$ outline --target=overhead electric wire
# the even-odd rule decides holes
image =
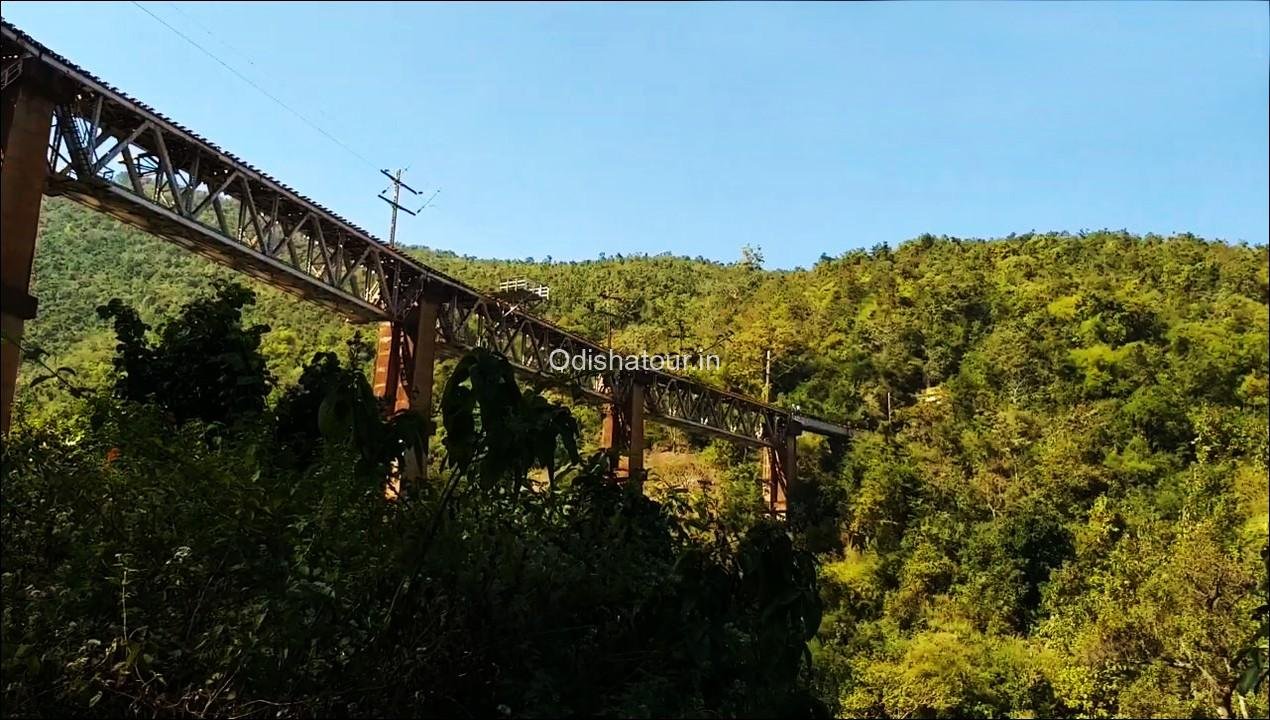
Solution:
[[[198,19],[181,9],[179,3],[168,0],[167,5],[192,23],[198,26],[201,31],[205,34],[232,52],[255,68],[256,63],[246,52],[226,41],[215,33]]]
[[[203,33],[252,67],[257,68],[258,64],[251,54],[225,39],[199,20],[196,16],[186,12],[179,7],[181,3],[169,0],[165,3],[183,17],[198,27]],[[327,121],[338,122],[320,106],[310,108]]]
[[[131,3],[168,29],[205,54],[223,67],[308,125],[322,135],[336,144],[372,169],[378,171],[379,167],[349,146],[258,84],[206,48],[135,0]]]

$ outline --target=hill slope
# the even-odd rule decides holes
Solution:
[[[823,559],[822,580],[829,606],[817,657],[823,694],[841,715],[1086,714],[1187,715],[1235,712],[1242,653],[1257,637],[1252,612],[1266,578],[1267,494],[1267,248],[1231,246],[1184,235],[1170,238],[1101,232],[1016,236],[990,241],[930,237],[827,258],[808,270],[765,272],[752,263],[722,264],[676,257],[618,257],[579,263],[485,261],[419,249],[420,258],[481,288],[521,275],[553,286],[547,317],[595,339],[606,337],[610,314],[628,312],[611,330],[619,349],[654,352],[713,347],[723,364],[710,380],[754,394],[762,388],[764,355],[771,350],[775,398],[858,429],[845,458],[807,438],[803,514],[794,520],[804,543]],[[91,309],[114,295],[134,303],[154,321],[228,272],[55,198],[46,205],[35,270],[40,312],[27,337],[92,383],[105,376],[112,340]],[[312,351],[338,347],[355,329],[282,293],[261,288],[253,319],[272,325],[265,347],[276,375],[289,382]],[[57,406],[48,385],[22,394],[30,411]],[[1265,697],[1248,697],[1249,710],[1265,714]]]

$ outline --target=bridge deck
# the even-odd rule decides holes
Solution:
[[[598,377],[580,378],[554,371],[549,361],[552,351],[563,350],[571,355],[607,355],[609,350],[526,313],[390,248],[367,232],[137,100],[112,87],[4,21],[2,28],[4,82],[34,82],[57,103],[49,143],[48,193],[64,195],[185,248],[361,322],[400,319],[424,297],[440,302],[439,339],[458,351],[480,346],[504,352],[523,374],[577,389],[588,399],[608,400]],[[644,371],[646,413],[650,419],[756,446],[772,446],[772,439],[796,424],[818,434],[846,435],[846,429],[664,371]]]

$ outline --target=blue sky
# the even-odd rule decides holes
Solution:
[[[744,244],[762,246],[769,267],[810,266],[819,256],[930,233],[983,238],[1033,230],[1128,229],[1135,232],[1179,232],[1260,244],[1267,242],[1270,14],[1265,3],[608,4],[433,5],[140,3],[365,157],[368,164],[305,124],[131,3],[49,4],[5,1],[4,17],[71,59],[381,236],[386,236],[387,207],[374,197],[385,185],[376,168],[409,166],[409,183],[442,190],[433,207],[402,225],[400,240],[483,257],[585,259],[603,253],[664,252],[732,261]]]

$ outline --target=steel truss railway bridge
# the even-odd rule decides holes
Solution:
[[[540,382],[564,386],[605,408],[602,445],[612,452],[615,474],[643,478],[644,423],[646,419],[760,449],[765,498],[772,513],[785,512],[787,492],[796,479],[796,439],[801,432],[846,437],[847,429],[661,370],[608,372],[583,381],[551,369],[550,354],[562,349],[570,356],[607,355],[608,349],[537,318],[389,247],[360,228],[139,101],[115,89],[6,22],[2,26],[2,223],[0,229],[0,309],[5,337],[20,338],[24,321],[36,316],[37,300],[28,295],[42,195],[60,195],[327,308],[355,322],[380,324],[374,386],[389,408],[431,413],[433,366],[438,353],[458,354],[480,346],[504,354],[521,374]],[[3,343],[3,430],[7,432],[20,357],[16,343]]]

